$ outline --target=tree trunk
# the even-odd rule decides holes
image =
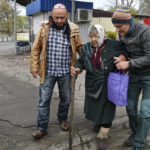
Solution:
[[[124,0],[121,0],[121,4],[124,5]]]
[[[116,0],[116,9],[118,6],[118,0]]]

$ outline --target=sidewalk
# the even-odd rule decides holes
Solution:
[[[55,87],[52,99],[51,106],[51,112],[49,128],[48,133],[44,138],[38,141],[34,141],[31,136],[31,133],[36,129],[36,125],[38,98],[38,94],[39,80],[32,77],[29,70],[29,54],[17,55],[18,56],[11,54],[7,55],[0,55],[0,74],[1,78],[0,83],[0,139],[0,150],[64,150],[68,150],[69,139],[68,132],[62,132],[57,121],[58,94],[57,86]],[[94,123],[85,119],[83,111],[84,101],[84,73],[82,73],[76,81],[75,94],[75,108],[74,112],[73,133],[73,142],[74,150],[97,150],[96,135],[92,130]],[[123,148],[123,142],[128,138],[129,134],[128,123],[128,119],[126,113],[125,107],[118,107],[116,113],[116,118],[113,123],[113,127],[111,131],[109,145],[107,150],[131,150],[131,148]],[[150,136],[148,139],[148,145],[147,150],[150,149]]]

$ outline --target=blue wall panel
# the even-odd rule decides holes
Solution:
[[[54,5],[58,3],[61,3],[65,5],[69,13],[70,12],[71,12],[72,1],[70,0],[37,0],[33,2],[28,5],[27,4],[26,11],[27,16],[31,15],[40,11],[51,11]],[[76,8],[89,9],[93,9],[93,3],[89,2],[84,2],[76,1],[76,3],[75,8],[78,9]]]
[[[43,9],[43,11],[47,9],[46,6],[47,8],[46,1],[47,0],[42,0],[41,5],[41,12]]]
[[[89,2],[85,2],[77,1],[76,2],[75,8],[78,9],[76,8],[89,9],[93,9],[93,3]]]

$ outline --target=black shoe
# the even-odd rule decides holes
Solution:
[[[142,150],[142,148],[138,147],[135,146],[133,149],[134,150]]]
[[[134,147],[134,143],[135,133],[132,133],[129,137],[125,142],[124,145],[127,147]]]
[[[99,125],[94,125],[93,130],[95,133],[98,133],[101,126]]]
[[[103,139],[97,138],[98,150],[107,150],[108,146],[108,139]]]

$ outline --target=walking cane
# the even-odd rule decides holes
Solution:
[[[72,77],[72,82],[71,83],[72,85],[71,98],[70,113],[69,115],[70,119],[69,125],[70,123],[69,132],[69,150],[72,150],[72,125],[73,127],[72,123],[73,125],[74,110],[74,105],[75,91],[75,85],[76,75]]]

